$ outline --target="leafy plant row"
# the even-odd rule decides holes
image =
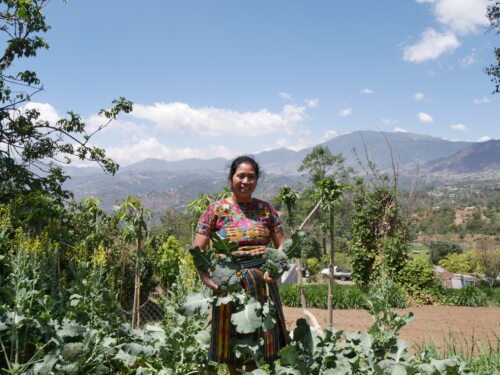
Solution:
[[[477,287],[470,286],[460,289],[456,289],[438,288],[435,292],[437,299],[441,304],[459,306],[480,307],[490,305],[500,306],[500,288],[483,290]],[[353,285],[335,285],[333,297],[334,308],[339,309],[359,309],[366,307],[368,292],[359,286]],[[304,288],[307,300],[308,307],[324,309],[327,309],[328,287],[326,284],[305,284]],[[282,304],[288,307],[300,307],[300,287],[297,285],[280,285],[280,293]],[[394,308],[403,308],[410,305],[410,298],[403,288],[394,285],[389,291],[390,299],[390,306]]]

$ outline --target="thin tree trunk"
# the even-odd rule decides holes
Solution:
[[[325,234],[324,236],[323,234],[322,243],[322,254],[323,256],[327,255],[326,238]]]
[[[139,233],[137,239],[137,248],[136,257],[135,272],[134,293],[133,306],[132,323],[132,327],[139,328],[140,322],[140,282],[141,278],[140,271],[141,244],[142,240],[142,233]]]
[[[300,286],[300,296],[301,306],[304,310],[305,309],[307,308],[307,304],[305,294],[304,288],[302,282],[303,282],[302,273],[302,262],[300,258],[296,258],[296,265],[298,272],[298,282]]]
[[[301,306],[304,310],[305,309],[307,308],[307,304],[304,287],[303,288],[302,281],[302,262],[300,257],[296,261],[296,265],[298,272],[298,282],[300,286],[300,296]],[[297,230],[298,231],[302,230],[302,229],[305,225],[307,222],[317,210],[321,204],[321,200],[320,199],[308,215],[304,220]]]
[[[327,321],[328,328],[333,328],[333,304],[334,282],[334,212],[333,207],[330,211],[330,226],[329,230],[330,234],[330,252],[329,273],[328,296],[328,323]]]

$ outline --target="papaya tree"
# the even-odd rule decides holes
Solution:
[[[141,202],[129,195],[119,207],[117,217],[124,225],[122,228],[124,236],[127,242],[135,242],[136,248],[135,268],[134,277],[134,293],[132,313],[132,326],[136,328],[140,326],[140,297],[141,275],[141,260],[143,241],[147,236],[148,232],[147,222],[151,217],[153,213],[149,210],[144,208]]]
[[[327,226],[329,233],[330,244],[329,261],[329,272],[328,295],[328,319],[327,323],[329,328],[333,328],[333,302],[334,280],[334,257],[335,235],[335,206],[342,194],[342,191],[346,189],[348,186],[339,184],[333,177],[327,177],[317,181],[317,193],[322,210],[328,215],[329,221]]]

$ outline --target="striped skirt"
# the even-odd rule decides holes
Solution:
[[[243,287],[248,294],[259,302],[264,303],[268,297],[274,302],[276,323],[273,328],[267,331],[260,329],[253,333],[247,334],[241,334],[236,332],[235,326],[231,324],[231,315],[236,311],[236,307],[233,303],[217,306],[214,304],[212,308],[212,333],[209,354],[209,359],[216,362],[240,366],[247,362],[251,362],[252,358],[237,358],[235,354],[234,345],[238,339],[252,337],[256,344],[263,337],[263,353],[265,362],[273,362],[277,357],[279,350],[287,344],[287,337],[285,322],[278,290],[277,283],[267,283],[269,294],[267,296],[266,283],[263,278],[263,272],[257,268],[249,268],[243,270]]]

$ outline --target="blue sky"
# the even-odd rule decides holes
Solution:
[[[134,113],[122,117],[94,139],[94,143],[107,149],[109,155],[123,165],[149,157],[175,160],[191,157],[226,157],[284,147],[297,150],[355,130],[407,131],[450,139],[475,141],[500,137],[500,94],[492,95],[493,85],[482,69],[493,62],[493,48],[500,45],[500,36],[488,31],[485,10],[489,0],[421,0],[337,1],[257,0],[183,1],[72,0],[67,3],[54,1],[46,8],[47,22],[53,27],[46,37],[52,49],[25,63],[36,69],[44,84],[45,92],[36,95],[30,105],[39,107],[47,119],[55,120],[69,109],[80,113],[92,128],[101,123],[96,114],[100,108],[108,106],[113,98],[124,96],[136,103]]]

